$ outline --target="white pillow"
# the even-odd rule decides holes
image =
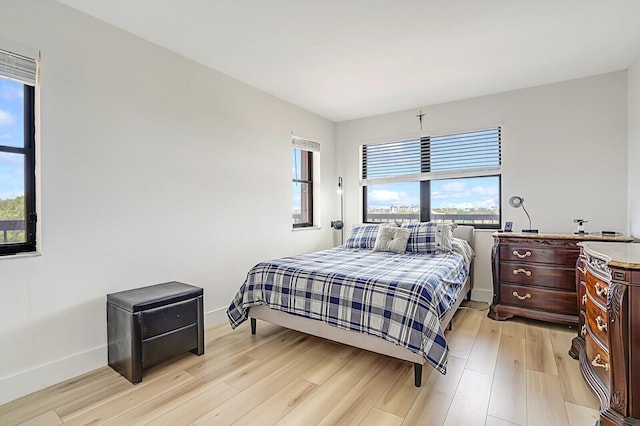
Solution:
[[[469,243],[465,240],[453,237],[452,240],[452,246],[453,252],[457,253],[463,256],[465,260],[465,264],[468,269],[475,255],[473,250]]]
[[[410,233],[409,229],[392,226],[379,226],[378,232],[373,250],[383,252],[392,252],[400,254],[405,253]]]

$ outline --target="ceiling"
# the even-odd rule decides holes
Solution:
[[[278,97],[336,122],[424,106],[625,69],[640,56],[640,0],[58,0],[65,4]]]

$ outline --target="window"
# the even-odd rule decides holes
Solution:
[[[37,65],[35,61],[0,49],[0,255],[7,255],[36,250],[35,152],[35,81]]]
[[[292,156],[292,189],[293,193],[292,202],[292,220],[294,228],[309,227],[313,226],[314,222],[313,211],[313,196],[314,190],[313,183],[314,169],[313,171],[314,158],[314,154],[319,151],[319,145],[315,142],[296,137],[293,137]]]
[[[363,222],[447,221],[473,225],[477,228],[499,228],[501,221],[500,189],[501,185],[501,135],[500,128],[486,130],[362,146]]]

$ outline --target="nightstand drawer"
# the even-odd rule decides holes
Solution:
[[[549,249],[534,247],[523,245],[508,245],[500,248],[500,256],[502,261],[509,261],[527,263],[544,263],[575,268],[575,260],[578,255],[578,249],[574,250],[562,249]]]
[[[196,323],[198,319],[197,298],[185,301],[176,303],[141,312],[142,328],[142,340],[161,334],[189,325]]]
[[[197,348],[198,344],[198,324],[194,324],[189,326],[161,335],[142,341],[142,367],[147,368],[180,354]]]
[[[575,294],[576,289],[575,284],[575,268],[556,267],[535,265],[530,265],[522,263],[508,262],[502,262],[500,266],[500,272],[502,281],[528,285],[533,285],[571,291]]]
[[[535,309],[563,314],[578,315],[575,292],[552,290],[534,287],[519,286],[502,283],[501,287],[500,302],[509,305],[522,307],[530,309]]]

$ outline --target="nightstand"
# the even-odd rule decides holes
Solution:
[[[170,282],[109,294],[107,294],[108,364],[134,384],[142,381],[142,370],[187,351],[200,355],[204,353],[203,288],[177,282]]]

